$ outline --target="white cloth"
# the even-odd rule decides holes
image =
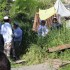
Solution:
[[[1,34],[2,34],[4,39],[4,43],[10,43],[12,40],[12,34],[13,34],[11,25],[9,25],[11,24],[7,22],[5,23],[1,26]]]
[[[55,10],[56,8],[57,14],[58,14],[62,17],[69,17],[70,15],[70,11],[67,9],[66,8],[62,2],[60,1],[62,0],[57,0],[54,6]]]
[[[39,25],[38,31],[38,35],[42,36],[46,36],[46,35],[48,32],[49,31],[47,27],[45,26]]]

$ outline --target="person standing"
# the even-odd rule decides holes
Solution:
[[[11,24],[9,22],[9,18],[10,17],[6,16],[4,18],[4,23],[1,27],[1,34],[3,35],[4,41],[4,52],[9,58],[10,54],[10,50],[12,46],[12,34],[13,36],[12,28]]]
[[[18,60],[19,58],[20,48],[22,47],[20,47],[22,40],[22,31],[17,22],[15,22],[13,26],[13,36],[14,46],[13,50],[14,49],[15,56],[15,60]]]

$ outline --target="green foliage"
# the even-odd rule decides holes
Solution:
[[[23,21],[23,23],[25,19],[27,21],[31,19],[31,17],[34,17],[35,13],[39,11],[39,8],[44,9],[46,9],[53,6],[53,4],[55,1],[56,0],[51,1],[53,0],[16,0],[15,2],[11,4],[10,15],[12,17],[16,17],[14,18],[19,19]]]
[[[70,60],[70,56],[69,58],[70,54],[69,55],[70,51],[68,50],[56,52],[50,53],[47,52],[47,48],[50,47],[55,47],[59,45],[65,44],[69,44],[70,42],[70,29],[67,29],[65,26],[65,24],[61,29],[57,30],[58,29],[53,30],[55,29],[51,30],[50,31],[46,37],[40,37],[36,36],[35,38],[37,39],[34,39],[34,35],[33,36],[30,30],[30,32],[26,31],[24,32],[28,33],[27,36],[25,35],[27,34],[23,35],[27,37],[25,40],[25,41],[29,41],[28,42],[24,44],[28,44],[28,48],[26,50],[26,54],[22,56],[24,57],[21,59],[25,59],[27,63],[26,64],[28,65],[33,64],[37,64],[45,61],[45,59],[52,58],[52,59],[57,58],[55,59],[59,58],[63,60]],[[32,36],[33,38],[31,38]],[[27,43],[29,42],[29,44]]]
[[[9,1],[9,2],[6,0],[0,0],[0,12],[1,18],[2,20],[3,16],[8,14],[11,18],[15,18],[20,20],[24,20],[22,21],[26,20],[27,21],[31,19],[31,17],[33,17],[35,13],[40,9],[38,8],[45,9],[46,9],[53,6],[55,1],[57,0],[17,0],[14,2]],[[7,9],[9,12],[6,12]],[[20,16],[19,17],[19,15],[20,15]]]
[[[14,12],[10,15],[14,16],[15,13],[15,16],[20,13],[26,14],[28,17],[29,19],[31,15],[32,17],[33,15],[36,11],[34,10],[36,10],[36,6],[37,2],[34,0],[16,0],[15,3],[14,2],[10,11],[10,12]],[[23,14],[22,16],[24,16]],[[19,18],[20,18],[20,17],[19,16]]]
[[[6,0],[0,0],[0,22],[3,18],[3,17],[6,13],[5,12],[6,4]]]
[[[27,63],[27,65],[33,64],[37,64],[42,62],[43,60],[44,62],[43,58],[45,58],[45,54],[43,53],[46,53],[45,49],[40,47],[41,46],[39,46],[35,44],[31,44],[30,47],[29,49],[28,47],[28,53],[27,51],[26,55],[23,56],[23,59],[25,59]]]
[[[46,9],[51,7],[55,4],[53,3],[57,0],[38,0],[39,4],[38,5],[38,9],[41,8],[42,9]]]
[[[70,64],[65,66],[64,66],[59,69],[60,70],[70,70]]]

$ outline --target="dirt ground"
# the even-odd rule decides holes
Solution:
[[[24,66],[19,68],[12,68],[12,70],[56,70],[56,69],[52,67],[52,66],[47,63],[43,63],[41,64],[28,66]]]

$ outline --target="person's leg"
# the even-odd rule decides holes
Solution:
[[[14,48],[16,59],[16,60],[19,59],[20,51],[20,41],[15,41],[14,44]]]
[[[6,57],[10,57],[10,52],[12,45],[12,43],[5,43],[4,48],[4,53],[8,56]]]

